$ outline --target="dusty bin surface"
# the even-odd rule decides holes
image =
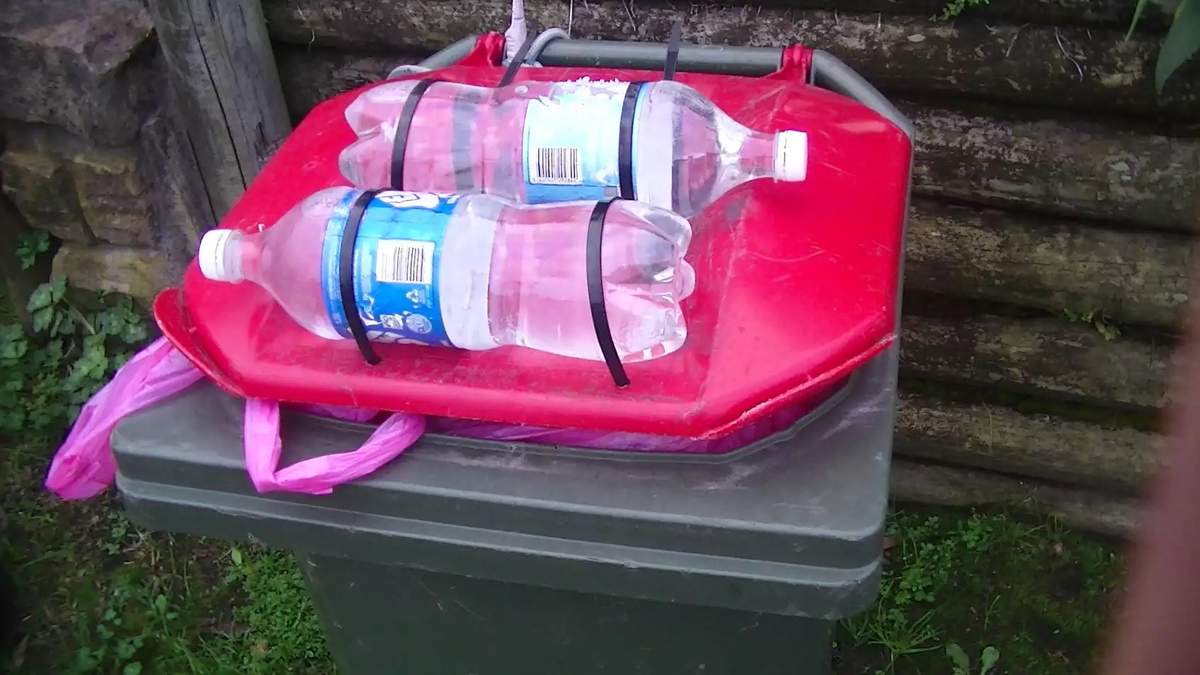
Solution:
[[[426,436],[406,454],[365,481],[339,487],[329,496],[257,495],[244,472],[241,442],[242,403],[205,384],[125,420],[114,433],[119,488],[131,519],[149,528],[269,544],[296,551],[340,669],[347,673],[822,673],[829,669],[831,634],[835,621],[865,609],[877,595],[894,418],[896,351],[894,346],[859,370],[840,393],[789,430],[724,456],[645,455]],[[357,445],[369,434],[369,427],[296,414],[284,419],[285,463]]]

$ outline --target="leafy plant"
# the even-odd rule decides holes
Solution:
[[[935,650],[940,634],[933,621],[934,611],[928,611],[914,619],[902,610],[894,607],[886,608],[881,604],[874,610],[842,623],[856,644],[868,644],[881,647],[887,655],[886,667],[881,673],[893,673],[898,659]]]
[[[121,512],[115,511],[109,514],[110,528],[108,541],[102,542],[100,545],[101,550],[110,555],[114,556],[120,554],[124,545],[126,537],[129,535],[131,528],[131,523]]]
[[[141,653],[155,626],[152,612],[154,605],[144,598],[145,590],[129,584],[121,584],[113,587],[109,593],[103,612],[95,627],[90,644],[80,647],[65,672],[72,673],[120,672],[124,675],[136,675],[142,671]]]
[[[234,609],[235,620],[251,628],[237,640],[236,648],[227,658],[238,663],[237,672],[267,674],[295,670],[306,672],[325,672],[330,659],[323,631],[295,558],[285,552],[252,549],[244,553],[237,547],[230,549],[229,557],[232,564],[225,581],[241,588],[247,599],[245,604]]]
[[[1126,36],[1127,40],[1132,33],[1142,17],[1147,6],[1152,3],[1161,7],[1172,14],[1171,25],[1160,49],[1155,68],[1155,86],[1160,95],[1167,80],[1200,49],[1200,0],[1139,0]]]
[[[952,675],[974,675],[970,669],[970,660],[966,652],[956,643],[947,643],[945,651],[952,664]],[[980,668],[977,675],[987,675],[993,670],[999,659],[999,650],[992,646],[987,646],[980,654]]]
[[[1063,309],[1064,316],[1071,322],[1090,324],[1107,341],[1111,341],[1121,336],[1120,328],[1100,310],[1090,310],[1083,312],[1078,312],[1068,309]]]
[[[1052,673],[1092,669],[1084,665],[1098,656],[1097,637],[1107,612],[1103,609],[1120,576],[1120,560],[1112,551],[1085,539],[1052,520],[1035,523],[1003,513],[956,513],[937,509],[923,512],[897,511],[888,522],[878,605],[863,614],[841,622],[837,656],[848,672],[891,673],[944,673],[956,675],[994,675],[999,669],[999,654],[1004,653],[1005,671],[1015,673]],[[1056,650],[1047,650],[1044,639],[1054,634]]]
[[[131,572],[118,575],[105,595],[99,618],[83,638],[83,642],[62,672],[74,675],[97,673],[119,673],[123,675],[140,675],[144,672],[160,672],[156,667],[165,661],[192,662],[191,650],[187,645],[187,635],[191,630],[187,617],[182,615],[170,588],[156,588],[158,579],[148,579]],[[179,672],[177,667],[171,671]]]
[[[990,645],[981,652],[980,661],[980,668],[979,675],[988,675],[998,663],[1000,656],[999,650],[995,647]]]
[[[47,232],[38,230],[23,234],[19,239],[15,252],[22,269],[30,269],[35,265],[40,255],[50,251],[50,238]]]
[[[956,18],[969,9],[973,9],[985,6],[989,4],[991,0],[949,0],[937,18],[944,21]]]
[[[82,309],[69,299],[65,279],[59,278],[40,285],[29,297],[26,306],[32,318],[32,335],[26,335],[23,328],[15,322],[0,323],[0,436],[26,432],[42,432],[74,419],[81,407],[148,337],[146,322],[130,297],[100,294],[93,309]]]

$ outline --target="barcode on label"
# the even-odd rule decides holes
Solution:
[[[532,178],[531,182],[539,184],[566,185],[582,185],[580,149],[575,147],[538,147],[536,152]]]
[[[376,256],[376,278],[379,282],[421,284],[428,285],[432,283],[434,242],[406,240],[378,240]]]

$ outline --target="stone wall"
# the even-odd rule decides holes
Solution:
[[[9,199],[25,222],[16,226],[45,230],[61,241],[52,269],[78,287],[125,292],[147,301],[160,289],[175,282],[195,245],[199,232],[211,219],[201,193],[190,187],[187,142],[170,122],[166,78],[149,15],[137,0],[45,0],[37,3],[18,3],[0,14],[0,116],[0,173],[4,198]]]

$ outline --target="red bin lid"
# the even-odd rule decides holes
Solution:
[[[780,71],[761,78],[682,73],[677,78],[700,91],[741,124],[760,130],[800,129],[809,132],[809,167],[806,181],[791,184],[760,180],[737,187],[692,220],[695,235],[687,257],[697,272],[697,290],[683,305],[689,333],[684,347],[661,359],[625,365],[632,385],[618,390],[603,363],[577,360],[511,347],[479,352],[408,345],[377,344],[382,364],[367,366],[352,340],[329,341],[313,336],[290,320],[263,290],[249,283],[234,285],[208,281],[192,263],[180,288],[165,290],[155,301],[154,314],[166,336],[223,388],[235,395],[547,426],[617,430],[701,438],[719,436],[782,407],[820,397],[895,339],[897,294],[912,147],[906,135],[887,120],[850,99],[805,84],[802,67],[785,64]],[[220,225],[247,231],[275,221],[296,203],[322,188],[347,184],[338,172],[337,155],[355,137],[342,115],[363,88],[323,101],[293,132]],[[490,86],[500,79],[495,43],[485,38],[463,62],[423,77]],[[660,79],[660,72],[549,67],[521,69],[518,80],[616,79],[636,82]]]

